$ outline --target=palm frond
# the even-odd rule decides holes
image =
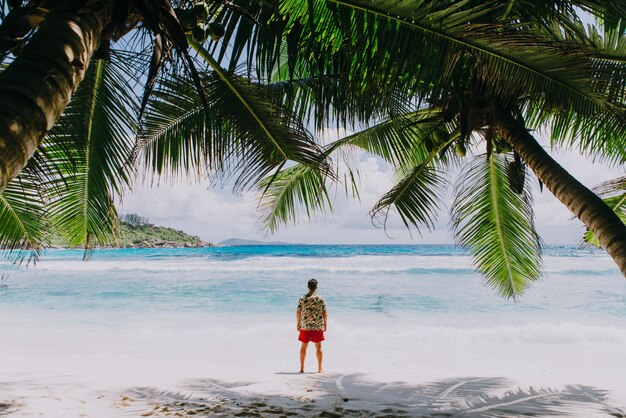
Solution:
[[[424,224],[431,228],[437,208],[436,197],[442,190],[442,182],[437,173],[429,165],[434,160],[438,160],[438,153],[459,135],[449,135],[439,110],[433,107],[403,114],[334,141],[324,148],[322,155],[332,164],[331,159],[337,152],[345,157],[336,161],[336,172],[345,171],[343,180],[347,197],[358,197],[358,172],[349,166],[347,156],[351,148],[358,148],[380,157],[397,167],[399,175],[398,184],[376,206],[372,211],[372,216],[377,216],[386,209],[385,220],[389,208],[395,205],[407,226]],[[299,208],[304,208],[304,214],[309,218],[316,213],[332,210],[328,196],[326,180],[339,181],[338,176],[329,179],[317,170],[295,165],[265,179],[258,188],[264,192],[260,201],[262,212],[261,225],[273,233],[280,224],[295,223]]]
[[[586,74],[581,70],[588,62],[575,54],[560,54],[553,41],[527,23],[492,23],[499,12],[503,12],[505,4],[497,1],[484,2],[479,5],[466,1],[450,3],[415,0],[400,2],[389,0],[374,2],[363,0],[340,0],[303,2],[292,0],[281,3],[281,11],[289,16],[293,24],[310,25],[305,27],[303,42],[313,42],[335,54],[343,48],[348,48],[353,55],[349,68],[352,77],[361,83],[384,80],[370,78],[384,75],[389,82],[409,87],[427,83],[446,84],[445,75],[450,73],[451,58],[464,67],[479,56],[481,62],[488,63],[492,71],[484,75],[496,90],[503,92],[511,90],[517,92],[521,85],[536,92],[545,90],[547,84],[575,100],[600,102],[601,98],[583,90],[581,80]],[[440,90],[437,86],[424,84],[430,92]],[[586,51],[582,46],[576,53],[584,56]],[[459,58],[457,52],[468,51]],[[384,81],[378,87],[386,88]],[[404,48],[408,43],[413,47]]]
[[[582,57],[587,61],[587,73],[577,76],[585,91],[590,92],[602,100],[598,102],[588,101],[585,106],[584,101],[568,103],[572,96],[562,97],[550,89],[540,96],[528,97],[522,101],[526,120],[534,128],[549,127],[552,143],[556,145],[576,146],[583,153],[595,156],[612,163],[621,163],[626,161],[626,61],[623,38],[613,30],[600,35],[594,26],[585,27],[582,23],[572,23],[578,30],[574,33],[553,31],[554,38],[561,47],[566,48],[573,44],[575,48],[589,44],[589,52]]]
[[[377,124],[340,139],[327,146],[325,152],[329,154],[343,148],[356,147],[382,158],[394,166],[405,166],[424,159],[428,156],[433,146],[433,136],[436,131],[444,131],[444,124],[439,111],[428,108],[412,112],[401,114],[383,121]]]
[[[594,188],[594,192],[601,197],[604,197],[603,201],[615,212],[622,221],[622,222],[626,224],[626,177],[619,178],[607,181],[600,184]],[[588,244],[594,245],[598,248],[602,247],[597,237],[591,230],[587,229],[583,237],[583,241]]]
[[[626,31],[626,5],[620,0],[573,0],[572,3],[581,9],[596,16],[600,21],[603,27],[608,30],[621,30],[622,32]]]
[[[178,77],[163,81],[160,88],[155,91],[155,99],[148,104],[144,129],[138,143],[138,149],[143,150],[145,166],[160,174],[172,169],[196,170],[200,167],[199,175],[208,175],[210,170],[238,173],[236,187],[245,188],[257,182],[277,167],[289,160],[311,167],[325,168],[320,149],[302,123],[287,110],[271,102],[271,93],[261,85],[253,84],[244,78],[222,69],[206,50],[197,44],[192,44],[215,71],[204,76],[204,89],[210,104],[206,118],[200,112],[197,95],[185,87],[185,79]]]
[[[591,43],[576,41],[582,26],[575,14],[575,7],[551,8],[548,14],[554,23],[552,27],[537,21],[537,15],[526,2],[484,2],[478,5],[474,2],[431,2],[423,0],[398,1],[336,0],[329,1],[313,0],[306,2],[291,0],[281,3],[281,13],[287,15],[290,23],[286,30],[300,32],[301,55],[311,58],[311,74],[345,73],[354,92],[375,84],[383,94],[398,90],[435,98],[454,88],[466,88],[468,83],[478,83],[505,103],[518,103],[533,127],[538,128],[552,124],[555,141],[580,143],[581,148],[591,153],[600,153],[617,161],[625,160],[626,116],[619,99],[620,89],[605,87],[623,85],[623,79],[613,71],[598,71],[597,58],[601,56],[599,48]],[[512,11],[505,10],[512,4]]]
[[[436,153],[450,143],[456,136],[449,134],[450,124],[445,122],[440,108],[434,106],[396,114],[372,126],[364,128],[360,131],[337,140],[326,146],[324,150],[324,155],[329,156],[338,151],[347,150],[351,148],[358,148],[382,158],[400,170],[408,169],[409,171],[427,159],[430,160],[436,157]]]
[[[626,224],[626,193],[611,197],[603,199],[603,200],[618,216],[623,223]],[[598,248],[603,248],[594,232],[589,229],[588,228],[583,237],[583,240],[585,243],[593,245]]]
[[[215,21],[220,23],[225,29],[224,37],[218,41],[209,40],[206,48],[221,66],[232,72],[243,62],[249,77],[255,71],[258,78],[269,79],[269,75],[278,62],[283,42],[283,31],[286,22],[280,18],[274,18],[277,10],[275,1],[239,0],[226,2],[209,2],[210,14]]]
[[[250,120],[240,127],[250,131],[250,121],[254,129],[260,130],[263,137],[259,138],[249,138],[252,140],[240,147],[248,161],[241,167],[244,172],[239,181],[244,184],[257,181],[278,165],[290,160],[309,166],[317,168],[326,168],[320,154],[320,150],[311,135],[303,125],[288,109],[275,106],[266,99],[267,91],[259,85],[255,85],[224,70],[202,46],[192,42],[192,46],[212,69],[221,82],[222,86],[227,88],[224,92],[229,101],[223,104],[242,109],[235,114],[231,114],[232,122],[240,122],[242,112]],[[251,175],[251,168],[256,166],[260,167],[260,172],[258,176]]]
[[[185,78],[178,76],[162,78],[155,88],[147,104],[140,130],[133,152],[134,163],[141,161],[145,172],[169,179],[175,179],[183,176],[198,180],[207,176],[210,170],[205,147],[210,146],[214,142],[208,138],[212,135],[219,139],[221,124],[216,122],[212,126],[213,119],[207,119],[196,90]],[[212,90],[205,76],[204,83],[205,92],[208,96],[209,109],[215,108]],[[210,154],[219,157],[221,148],[215,146]]]
[[[623,34],[616,30],[607,30],[602,33],[601,34],[596,26],[589,26],[585,35],[589,42],[598,48],[598,53],[594,60],[605,61],[609,63],[620,64],[626,63],[626,39]]]
[[[616,194],[620,194],[626,192],[626,176],[606,181],[594,187],[593,191],[600,196],[608,196]]]
[[[458,243],[469,250],[473,257],[475,266],[486,278],[487,284],[495,289],[505,298],[518,298],[533,281],[540,277],[541,261],[541,243],[534,226],[529,187],[527,183],[521,195],[512,191],[507,180],[505,158],[498,154],[492,154],[487,158],[478,155],[460,175],[460,181],[456,187],[456,196],[451,209],[453,232]]]
[[[128,87],[123,70],[109,62],[100,60],[93,63],[63,116],[45,140],[42,148],[48,159],[58,167],[46,185],[50,223],[70,246],[82,246],[87,250],[86,257],[95,245],[103,245],[115,243],[118,237],[118,219],[113,200],[115,194],[120,195],[131,180],[128,163],[132,146],[132,137],[136,130],[135,121],[138,99]]]
[[[409,229],[413,226],[420,232],[420,225],[432,231],[440,205],[440,197],[446,188],[442,173],[434,168],[438,165],[447,165],[448,161],[442,154],[459,135],[458,131],[450,134],[439,110],[435,108],[428,108],[403,117],[390,120],[356,134],[351,139],[350,144],[358,146],[384,158],[396,167],[396,184],[375,204],[370,213],[373,219],[378,219],[385,227],[392,207],[396,210],[405,226]]]
[[[27,167],[19,176],[10,182],[0,197],[0,250],[4,256],[17,262],[28,261],[38,262],[44,248],[50,241],[49,227],[46,223],[43,200],[39,190],[37,180]]]
[[[550,113],[534,110],[528,113],[527,121],[529,127],[536,128],[543,126],[550,126],[551,141],[554,146],[576,147],[582,155],[588,155],[594,159],[598,159],[609,164],[621,164],[626,162],[626,106],[621,118],[614,113],[604,113],[600,112],[589,115],[582,115],[576,112],[568,111]]]
[[[326,176],[314,168],[301,165],[296,165],[277,172],[274,176],[267,177],[259,185],[259,189],[264,190],[259,202],[261,227],[271,233],[275,233],[281,224],[295,223],[303,215],[310,219],[315,214],[323,212],[328,209],[333,211],[326,184]]]
[[[354,89],[354,83],[349,80],[346,74],[322,74],[297,78],[289,74],[282,74],[274,77],[268,86],[275,95],[275,100],[283,106],[288,108],[307,125],[312,125],[319,130],[335,126],[339,129],[356,129],[385,119],[412,112],[415,108],[419,108],[419,103],[411,99],[410,94],[403,91],[395,91],[389,94],[380,94],[380,89],[378,85],[372,84],[363,85],[359,90]]]
[[[385,228],[390,211],[393,206],[400,216],[403,223],[409,230],[413,225],[421,234],[420,226],[424,226],[430,231],[434,229],[434,225],[440,206],[445,184],[442,173],[441,173],[424,163],[415,168],[403,177],[398,179],[394,187],[377,202],[371,211],[372,218],[382,218],[382,223]]]

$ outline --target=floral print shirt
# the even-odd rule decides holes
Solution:
[[[310,295],[307,294],[300,297],[298,304],[298,308],[300,311],[300,321],[299,325],[301,330],[323,330],[325,326],[323,315],[326,309],[325,301],[322,297],[316,294]]]

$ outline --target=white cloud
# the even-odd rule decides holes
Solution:
[[[250,199],[234,195],[228,191],[209,188],[207,184],[180,184],[168,185],[162,184],[154,187],[143,185],[137,185],[132,193],[124,198],[119,211],[126,213],[137,213],[148,218],[155,224],[178,228],[209,241],[218,241],[228,238],[232,235],[242,234],[255,229],[255,224],[253,216],[256,204]]]
[[[452,200],[450,187],[433,233],[423,230],[423,238],[415,231],[411,235],[404,227],[396,213],[391,213],[387,226],[387,233],[382,229],[373,226],[369,213],[375,202],[393,185],[393,169],[381,159],[357,150],[353,156],[353,167],[357,168],[361,175],[360,201],[346,197],[342,185],[333,194],[333,213],[308,222],[303,217],[298,225],[283,227],[277,234],[267,239],[312,243],[453,243],[449,228],[448,208]],[[178,228],[212,242],[217,242],[232,237],[265,239],[256,222],[256,204],[255,195],[235,196],[228,190],[209,188],[208,184],[177,184],[152,187],[137,185],[133,192],[124,198],[121,212],[134,212],[149,218],[154,223]],[[538,230],[547,243],[578,243],[584,229],[579,221],[573,220],[569,211],[545,189],[541,194],[536,186],[534,192],[536,222]],[[549,151],[555,159],[587,187],[591,187],[603,181],[624,175],[624,169],[595,163],[571,150],[567,151]],[[335,130],[323,132],[328,141],[337,138]],[[450,181],[456,181],[455,174],[451,175]],[[537,183],[535,177],[531,176],[533,182]],[[395,239],[390,240],[387,234]]]

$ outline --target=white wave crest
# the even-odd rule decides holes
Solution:
[[[212,258],[185,257],[150,259],[128,259],[92,260],[88,261],[61,259],[45,260],[33,268],[42,271],[86,271],[127,270],[162,271],[199,271],[222,272],[269,271],[318,271],[341,272],[399,272],[413,270],[473,270],[469,256],[368,256],[361,255],[349,257],[285,257],[259,256],[228,260]]]

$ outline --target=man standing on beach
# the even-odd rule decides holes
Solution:
[[[323,356],[321,342],[325,339],[324,334],[327,328],[327,313],[324,299],[317,294],[317,280],[311,278],[308,282],[309,292],[299,299],[296,315],[297,323],[297,329],[299,332],[299,339],[302,343],[300,351],[300,373],[304,373],[304,365],[308,343],[312,341],[315,345],[318,364],[318,373],[322,373],[322,360]]]

